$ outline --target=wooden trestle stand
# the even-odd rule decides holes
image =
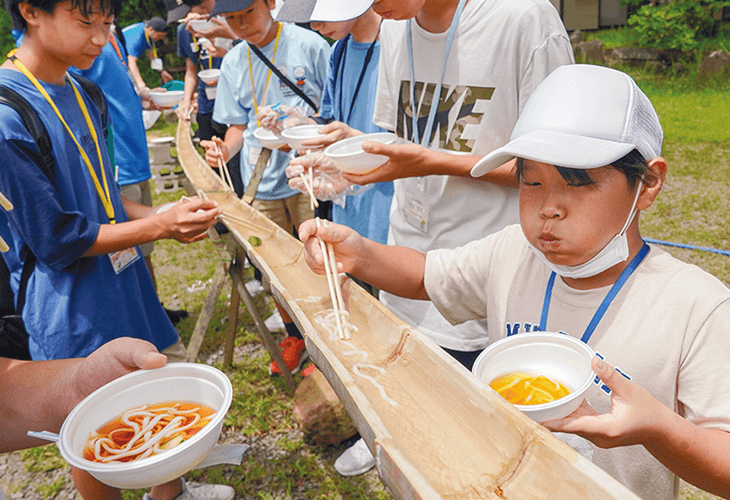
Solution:
[[[314,275],[305,262],[303,244],[226,189],[192,146],[188,122],[180,122],[177,135],[178,156],[183,169],[199,196],[217,201],[225,213],[236,214],[227,225],[232,236],[263,275],[278,303],[285,308],[304,336],[308,354],[333,387],[375,458],[378,473],[392,495],[398,499],[521,499],[599,500],[638,499],[627,488],[501,398],[429,339],[397,317],[364,290],[348,280],[343,287],[344,303],[352,330],[350,340],[341,340],[328,322],[332,308],[326,276]],[[247,297],[245,287],[235,284],[240,296]],[[255,247],[248,239],[256,236]]]
[[[241,298],[242,298],[270,355],[280,368],[286,384],[288,394],[292,396],[296,387],[292,374],[284,362],[278,345],[265,323],[244,283],[242,276],[243,267],[242,263],[245,258],[245,249],[231,238],[219,235],[213,228],[208,233],[215,243],[222,260],[215,271],[210,287],[187,348],[188,358],[192,361],[196,359],[214,311],[216,303],[228,275],[233,283],[229,308],[227,333],[224,348],[224,365],[232,364]],[[250,204],[255,197],[258,187],[271,154],[271,149],[263,148],[256,165],[251,179],[242,198],[244,202]],[[189,181],[183,184],[188,194],[198,194]],[[221,181],[223,190],[234,196],[232,188]]]

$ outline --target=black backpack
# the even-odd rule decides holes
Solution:
[[[15,305],[14,295],[10,283],[10,273],[4,259],[0,259],[0,356],[13,359],[30,360],[28,336],[22,321],[22,311],[25,303],[27,283],[35,268],[36,256],[29,251],[24,263],[18,294],[17,307]],[[18,113],[35,141],[40,153],[34,160],[45,175],[52,180],[55,163],[52,153],[52,144],[47,129],[32,107],[23,96],[6,86],[0,84],[0,104],[9,106]],[[102,124],[106,123],[107,103],[100,88],[89,79],[75,75],[73,77],[91,98],[101,113]],[[105,128],[104,133],[105,137],[109,134]]]

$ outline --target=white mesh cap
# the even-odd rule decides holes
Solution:
[[[528,100],[514,128],[508,143],[485,156],[472,169],[471,176],[478,177],[516,157],[564,167],[583,169],[607,166],[637,148],[646,161],[660,156],[663,134],[657,114],[648,98],[627,74],[609,68],[592,65],[568,65],[557,68],[536,89]]]
[[[355,19],[363,15],[373,4],[375,0],[286,0],[280,10],[276,17],[276,21],[304,23],[309,22],[341,22]]]

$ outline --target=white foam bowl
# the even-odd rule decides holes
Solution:
[[[214,28],[217,25],[211,21],[203,19],[196,19],[190,20],[187,24],[192,30],[197,32],[204,31]]]
[[[271,131],[262,127],[254,129],[254,136],[262,146],[269,148],[277,148],[288,143],[282,136],[278,135]]]
[[[298,150],[302,149],[301,142],[302,140],[317,138],[322,136],[317,132],[325,125],[319,124],[312,124],[308,125],[300,125],[283,130],[281,134],[291,149]],[[315,150],[320,148],[314,148],[310,147],[306,149]]]
[[[198,76],[205,84],[210,85],[216,84],[220,76],[220,69],[214,68],[206,69],[198,72]]]
[[[150,91],[149,95],[152,100],[157,106],[162,107],[172,107],[176,105],[182,101],[184,96],[184,91],[180,90],[178,91]]]
[[[364,141],[373,141],[385,144],[394,144],[398,138],[395,134],[387,132],[381,132],[361,135],[345,139],[332,144],[325,149],[324,154],[331,159],[335,166],[340,170],[347,173],[362,175],[371,172],[375,170],[388,160],[387,156],[368,153],[361,148]]]
[[[593,382],[595,375],[591,367],[591,361],[595,353],[588,345],[578,339],[564,334],[539,332],[514,335],[500,340],[486,348],[476,359],[472,371],[486,386],[497,377],[516,372],[524,372],[536,375],[545,375],[565,385],[572,392],[562,398],[549,403],[534,405],[513,405],[537,422],[566,417],[577,409]]]
[[[71,465],[86,471],[101,482],[114,487],[125,489],[145,488],[165,483],[182,476],[200,463],[210,452],[217,442],[225,416],[232,399],[232,386],[226,375],[220,371],[207,365],[191,363],[172,363],[155,370],[140,370],[124,376],[100,388],[88,396],[72,410],[61,427],[58,445],[62,457]],[[91,462],[83,458],[83,450],[92,432],[130,409],[147,404],[157,404],[171,401],[179,401],[203,404],[212,408],[217,412],[209,423],[191,438],[174,448],[163,453],[139,460],[116,464]]]

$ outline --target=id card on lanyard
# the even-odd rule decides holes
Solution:
[[[412,34],[412,20],[407,20],[407,47],[409,62],[410,80],[412,131],[412,141],[428,148],[432,132],[436,113],[439,106],[442,87],[449,55],[458,24],[467,0],[460,0],[449,28],[444,53],[440,79],[434,93],[426,125],[422,136],[419,134],[417,104],[415,96],[415,85],[416,87]],[[430,207],[430,203],[425,192],[425,178],[421,176],[418,180],[418,189],[409,189],[406,193],[405,203],[403,208],[405,220],[411,225],[424,232],[428,232],[428,222]]]

